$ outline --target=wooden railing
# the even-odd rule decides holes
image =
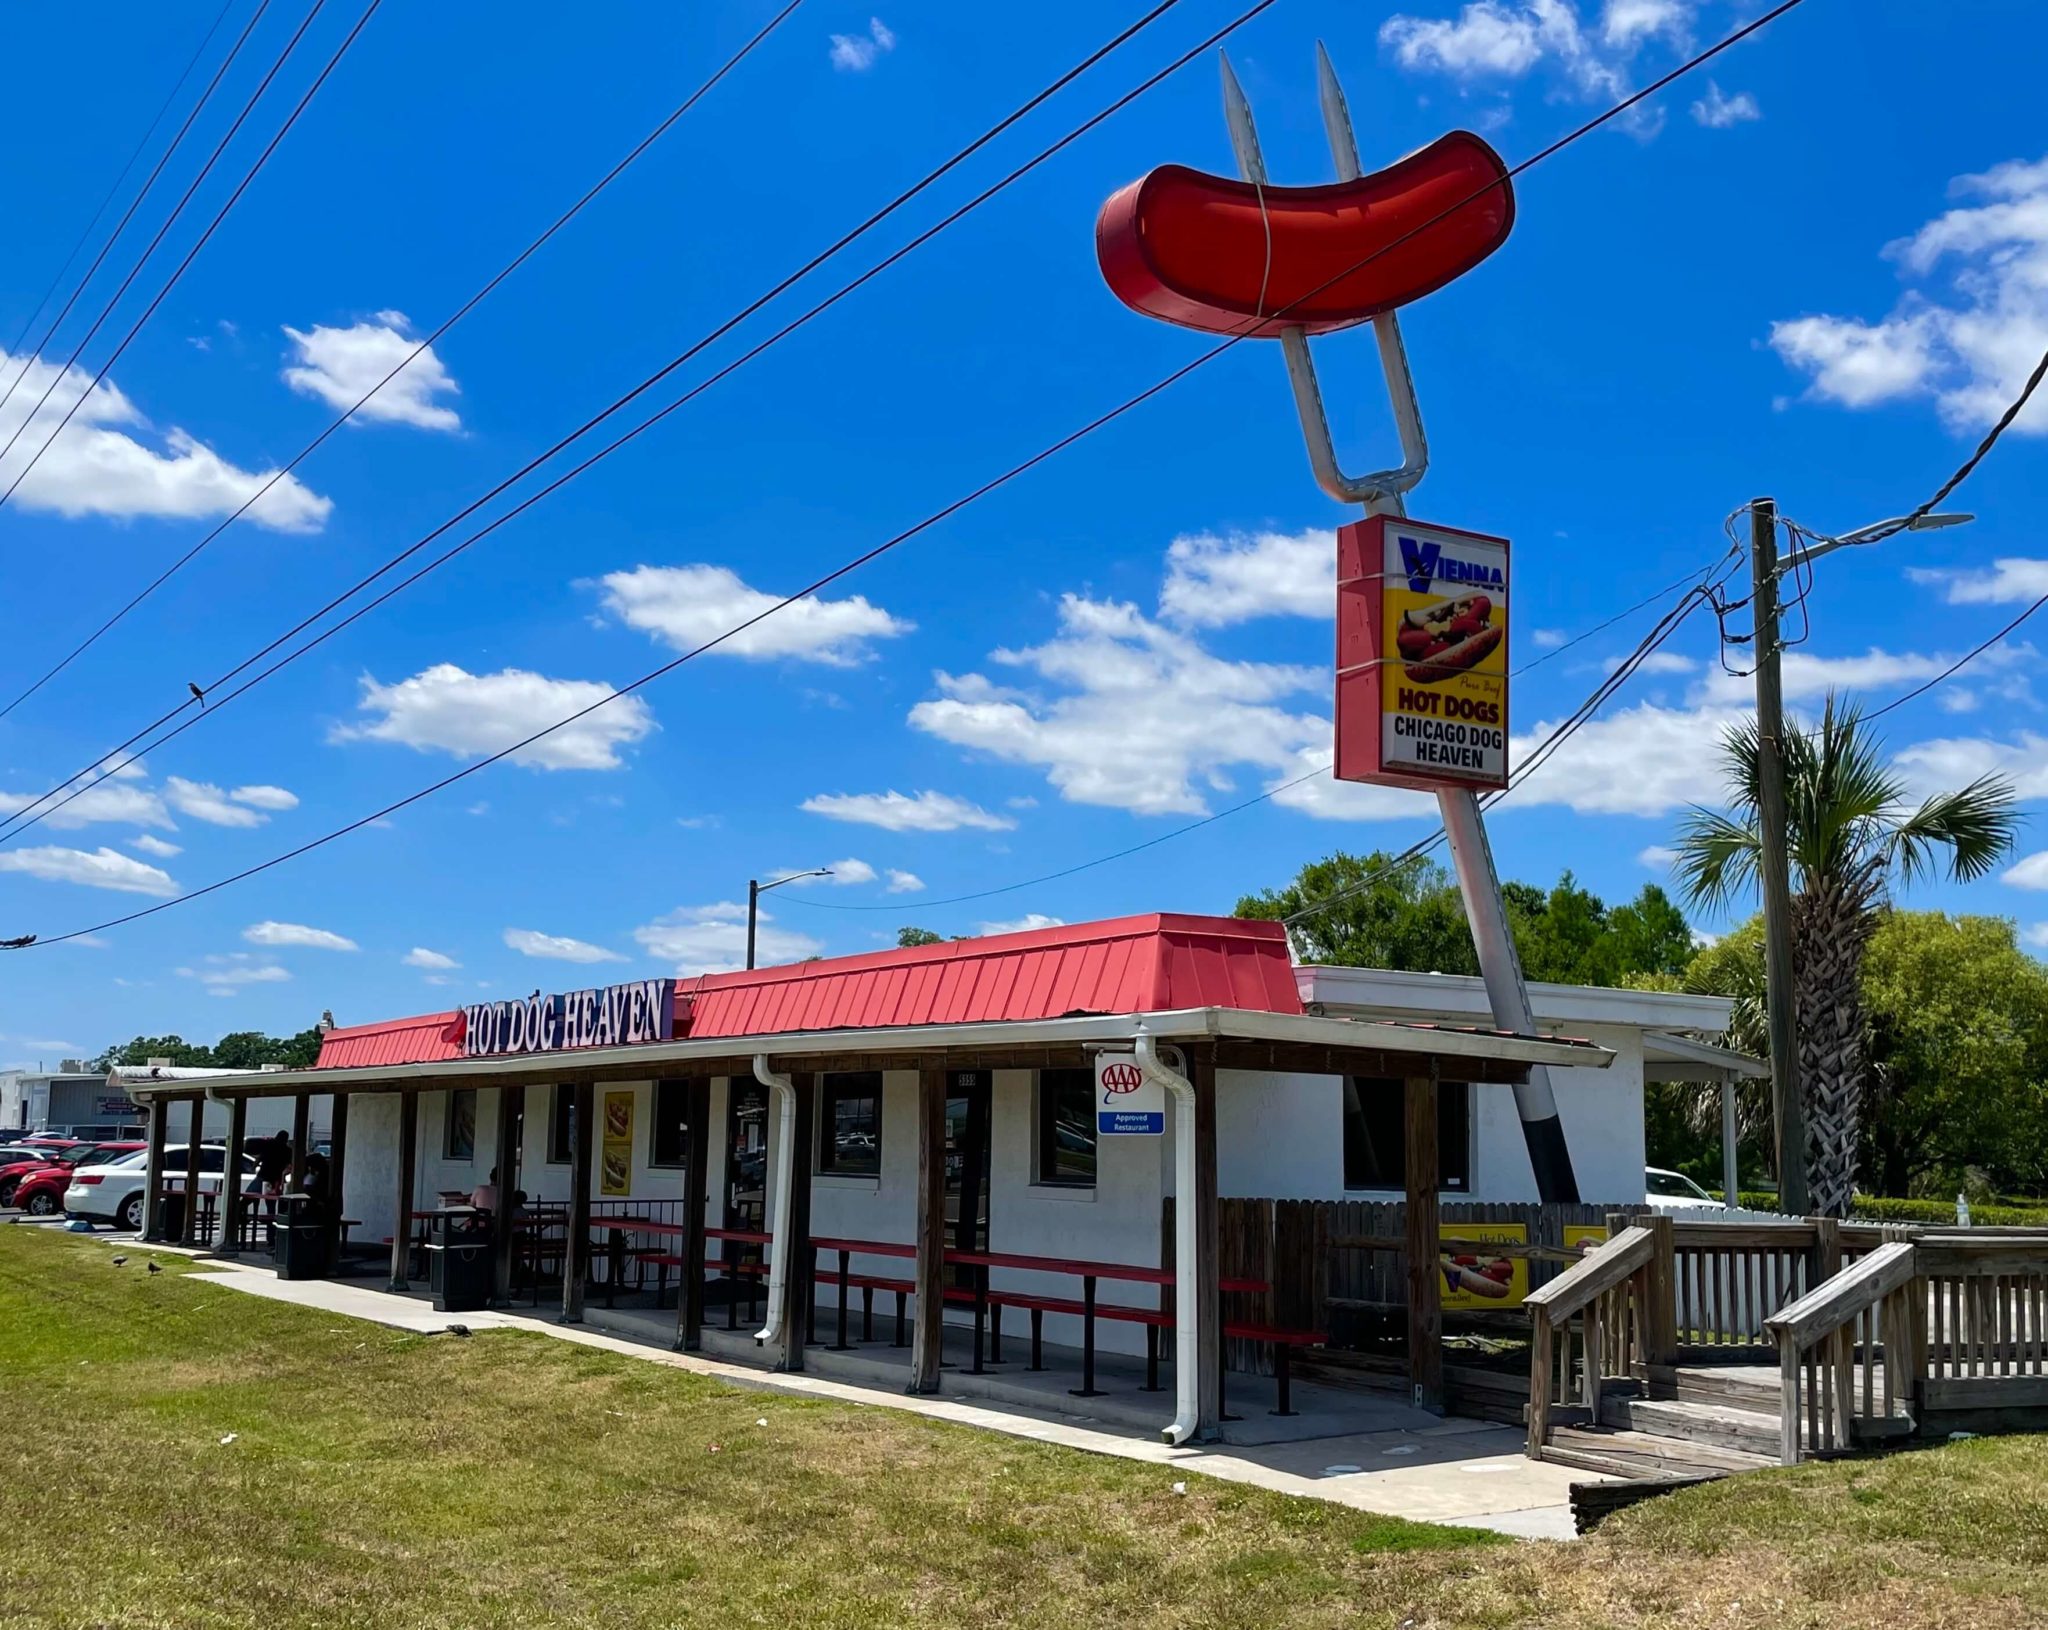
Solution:
[[[1919,1271],[1925,1285],[1923,1410],[1939,1426],[1949,1413],[1969,1410],[2048,1411],[2048,1231],[2002,1232],[1990,1235],[1926,1234],[1917,1244]]]
[[[1876,1248],[1766,1321],[1778,1349],[1781,1383],[1781,1463],[1795,1464],[1804,1453],[1820,1454],[1844,1451],[1880,1437],[1912,1431],[1911,1404],[1918,1394],[1924,1342],[1915,1326],[1924,1309],[1914,1244],[1898,1240]]]
[[[1764,1362],[1773,1356],[1774,1348],[1766,1328],[1766,1320],[1838,1271],[1844,1254],[1838,1225],[1831,1220],[1737,1223],[1696,1222],[1674,1218],[1674,1264],[1677,1310],[1676,1344],[1682,1362]]]
[[[1675,1361],[1670,1335],[1675,1327],[1670,1218],[1654,1217],[1619,1231],[1600,1248],[1528,1295],[1525,1304],[1532,1320],[1528,1439],[1530,1457],[1539,1458],[1554,1418],[1569,1410],[1599,1425],[1606,1377],[1666,1368]]]

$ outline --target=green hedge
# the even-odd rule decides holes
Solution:
[[[1851,1209],[1854,1219],[1879,1222],[1918,1223],[1953,1226],[1957,1218],[1953,1200],[1910,1199],[1858,1196]],[[2010,1227],[2048,1227],[2048,1203],[2028,1205],[1971,1204],[1970,1213],[1973,1226]],[[1739,1191],[1738,1202],[1744,1208],[1770,1212],[1778,1211],[1778,1196],[1769,1192]]]

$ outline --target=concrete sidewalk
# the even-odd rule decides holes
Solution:
[[[738,1387],[901,1411],[1025,1439],[1160,1465],[1410,1520],[1478,1527],[1527,1538],[1570,1539],[1575,1535],[1568,1503],[1569,1485],[1590,1475],[1525,1458],[1522,1433],[1506,1427],[1452,1417],[1397,1429],[1250,1446],[1170,1448],[1153,1436],[1115,1428],[1086,1416],[953,1397],[917,1397],[809,1374],[782,1374],[584,1327],[559,1325],[551,1316],[498,1312],[442,1314],[416,1298],[333,1281],[281,1281],[270,1269],[210,1260],[200,1283],[424,1334],[458,1322],[471,1330],[516,1329],[722,1380]],[[101,1236],[111,1244],[133,1245],[120,1236]]]

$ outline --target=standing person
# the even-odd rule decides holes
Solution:
[[[256,1184],[263,1194],[274,1197],[282,1192],[284,1180],[292,1162],[292,1148],[289,1134],[280,1129],[271,1140],[258,1140],[254,1152],[257,1162]]]

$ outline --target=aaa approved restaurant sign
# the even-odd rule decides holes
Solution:
[[[1380,514],[1339,530],[1335,774],[1337,778],[1425,790],[1499,788],[1507,786],[1509,545],[1506,539]]]

